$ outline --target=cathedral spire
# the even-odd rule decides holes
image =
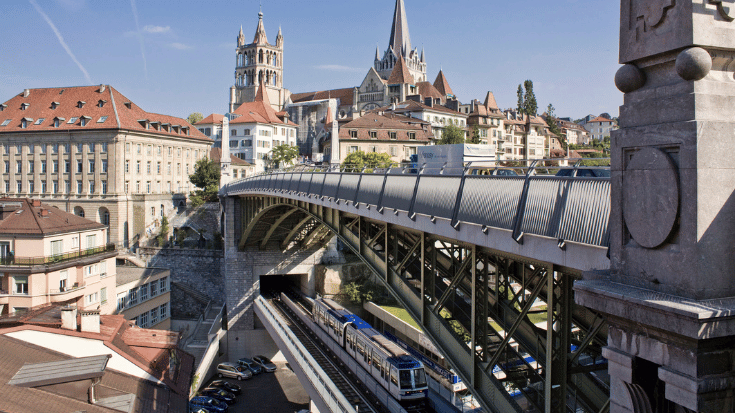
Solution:
[[[281,47],[283,42],[283,39],[281,27],[279,25],[279,30],[277,35],[276,44],[277,47]]]
[[[242,24],[237,38],[237,42],[238,46],[244,46],[245,42],[244,37],[242,26]]]
[[[411,45],[409,32],[405,9],[403,0],[396,0],[396,7],[394,13],[393,24],[389,44],[395,53],[399,53],[405,57],[411,52]]]
[[[375,62],[376,61],[380,61],[380,55],[379,46],[376,46]]]
[[[267,38],[263,22],[263,14],[261,10],[258,15],[259,16],[259,20],[254,39],[253,44],[267,44]]]
[[[424,49],[422,45],[422,49],[420,59],[421,62],[425,63],[425,58]]]

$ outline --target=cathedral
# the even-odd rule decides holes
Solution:
[[[268,42],[263,20],[263,15],[262,11],[258,13],[259,18],[253,42],[247,44],[241,27],[237,37],[235,83],[230,89],[229,113],[235,112],[243,103],[254,101],[262,79],[265,86],[272,108],[278,112],[282,111],[290,93],[283,85],[283,55],[284,41],[280,27],[274,46]]]

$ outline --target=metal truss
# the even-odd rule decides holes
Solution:
[[[283,246],[300,238],[300,247],[307,248],[336,235],[359,256],[384,283],[393,295],[422,327],[424,332],[443,353],[451,365],[486,410],[494,412],[530,411],[547,412],[605,412],[609,410],[609,388],[605,381],[607,365],[601,355],[601,347],[606,345],[607,326],[601,316],[574,304],[572,285],[578,274],[572,270],[463,243],[315,204],[286,198],[251,196],[238,199],[239,222],[235,224],[239,234],[239,246],[258,243],[262,246],[277,237]]]

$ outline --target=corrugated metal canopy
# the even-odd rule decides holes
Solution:
[[[112,356],[108,355],[95,356],[69,359],[60,361],[32,364],[25,364],[13,377],[8,384],[25,387],[33,387],[65,383],[69,382],[102,377],[108,361]]]

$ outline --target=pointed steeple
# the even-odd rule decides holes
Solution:
[[[498,108],[494,95],[491,91],[488,91],[484,104],[484,105],[488,110],[495,109],[497,110]]]
[[[443,73],[441,69],[433,85],[444,97],[449,95],[454,96],[453,92],[446,79]]]
[[[253,44],[268,44],[266,33],[264,28],[263,19],[263,15],[262,11],[258,13],[259,20],[254,39]]]
[[[420,61],[423,63],[425,63],[425,54],[423,46],[422,47],[421,55],[420,57]]]
[[[256,94],[254,100],[254,102],[262,102],[269,107],[270,103],[268,93],[266,89],[265,82],[263,77],[261,77],[257,93]]]
[[[244,46],[245,42],[244,37],[242,26],[242,24],[237,38],[237,42],[238,46]]]
[[[277,47],[281,47],[283,43],[283,39],[281,27],[279,25],[279,30],[277,35],[276,44]]]
[[[403,0],[396,0],[396,7],[394,13],[393,23],[391,32],[389,45],[396,54],[400,54],[405,57],[412,51],[409,32],[404,3]]]
[[[380,55],[379,46],[376,46],[375,62],[376,61],[380,61],[381,59],[380,60]]]

